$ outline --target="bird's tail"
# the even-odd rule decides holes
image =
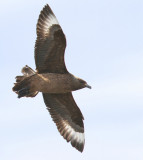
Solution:
[[[31,92],[30,88],[31,80],[32,77],[35,73],[35,71],[28,66],[26,65],[27,66],[23,67],[21,72],[23,73],[23,76],[16,76],[16,83],[14,83],[14,87],[12,89],[17,95],[18,93],[18,98],[25,97],[35,97],[38,93],[38,91]]]

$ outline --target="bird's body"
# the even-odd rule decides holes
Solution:
[[[35,80],[37,81],[37,84],[35,88],[37,92],[38,91],[45,93],[65,93],[80,89],[79,86],[79,82],[73,75],[69,74],[58,74],[50,73],[46,73],[44,74],[35,74],[34,77],[35,79],[34,79],[34,83],[35,85]]]
[[[39,93],[37,92],[42,92],[44,100],[48,110],[60,133],[67,141],[67,142],[71,142],[72,146],[78,150],[82,152],[84,147],[85,140],[84,135],[84,131],[83,116],[80,110],[73,99],[72,92],[73,91],[87,87],[91,88],[85,81],[81,79],[76,77],[70,73],[68,71],[65,65],[64,58],[64,54],[66,46],[66,39],[64,34],[54,14],[48,5],[46,5],[41,12],[38,20],[37,27],[37,38],[35,46],[35,54],[36,72],[32,69],[26,65],[22,70],[23,76],[16,76],[16,82],[13,88],[13,91],[18,94],[18,98],[25,97],[34,97]]]
[[[25,77],[26,78],[24,82],[26,82],[26,84],[23,83],[23,87],[24,89],[27,85],[31,93],[36,91],[44,93],[65,93],[73,91],[80,89],[85,86],[79,85],[79,81],[76,77],[71,74],[67,73],[68,74],[46,73],[41,74],[35,73],[35,74]],[[15,86],[15,88],[20,86],[21,88],[22,83],[19,83],[19,85]]]

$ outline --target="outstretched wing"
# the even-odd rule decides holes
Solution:
[[[44,73],[48,72],[53,73],[66,73],[68,72],[65,65],[64,58],[64,54],[66,46],[66,39],[64,34],[54,14],[49,6],[50,5],[46,5],[41,12],[38,20],[37,27],[37,38],[35,46],[35,58],[36,68],[38,73]]]
[[[44,101],[50,113],[53,120],[56,124],[57,128],[60,133],[67,141],[67,142],[71,142],[72,146],[76,148],[78,150],[82,152],[84,147],[85,140],[84,135],[84,131],[83,116],[80,110],[76,104],[73,98],[72,93],[54,94],[43,93],[43,95]]]

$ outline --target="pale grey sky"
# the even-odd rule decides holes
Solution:
[[[0,64],[1,80],[0,122],[0,159],[5,160],[32,160],[30,159],[39,160],[55,159],[62,160],[74,160],[72,159],[85,160],[89,159],[96,160],[143,160],[143,17],[143,1],[139,0],[82,0],[74,0],[70,1],[62,0],[28,0],[6,0],[0,2],[1,38],[0,48],[1,50],[1,60]],[[66,35],[67,41],[66,58],[66,66],[71,73],[84,79],[92,86],[92,90],[85,89],[74,92],[75,99],[85,118],[85,128],[86,142],[84,152],[81,154],[63,139],[58,132],[54,123],[53,123],[44,103],[41,94],[32,99],[28,98],[17,99],[16,94],[12,92],[13,85],[15,76],[19,75],[22,67],[28,65],[35,69],[34,54],[34,46],[36,38],[36,25],[39,14],[41,10],[47,2],[50,5]]]

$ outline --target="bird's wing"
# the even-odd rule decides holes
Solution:
[[[38,73],[44,73],[48,72],[53,73],[66,73],[68,72],[65,65],[64,58],[64,54],[66,46],[66,39],[64,34],[54,14],[49,6],[50,5],[46,5],[40,13],[37,25],[37,38],[35,46],[35,58],[36,68]]]
[[[56,124],[57,128],[60,133],[67,141],[67,142],[71,142],[72,146],[74,147],[81,152],[83,151],[85,140],[84,135],[84,131],[83,116],[80,110],[76,104],[74,100],[71,91],[70,93],[56,94],[43,93],[43,95],[44,101],[50,113],[53,120]]]

